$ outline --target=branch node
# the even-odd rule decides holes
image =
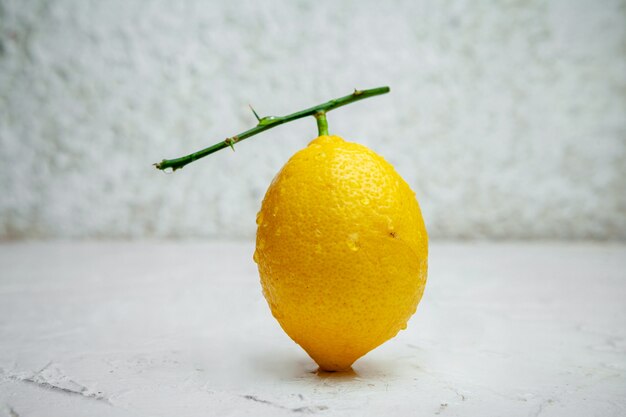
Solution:
[[[278,118],[275,116],[268,116],[261,118],[259,121],[258,126],[262,126],[270,124],[276,120]]]
[[[225,143],[229,146],[230,146],[233,151],[235,151],[234,144],[238,142],[239,140],[238,136],[234,136],[224,140]]]

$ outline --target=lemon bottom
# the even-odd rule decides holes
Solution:
[[[258,229],[254,259],[258,265],[263,291],[273,314],[287,334],[307,352],[323,370],[335,371],[349,369],[354,361],[398,333],[415,311],[423,293],[427,274],[428,237],[417,200],[408,185],[384,159],[364,146],[346,141],[336,136],[320,136],[292,157],[275,177],[266,194],[257,218]]]

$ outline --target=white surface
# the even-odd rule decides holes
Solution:
[[[279,328],[262,297],[250,243],[90,243],[24,243],[0,245],[0,417],[68,416],[285,416],[311,413],[326,416],[438,415],[445,416],[624,416],[626,409],[626,246],[539,244],[433,244],[431,252],[429,281],[423,301],[407,330],[357,362],[352,374],[315,374],[315,364]]]
[[[220,238],[253,237],[255,216],[268,183],[288,158],[316,135],[313,118],[278,128],[238,145],[237,152],[223,151],[172,176],[159,175],[150,164],[197,150],[251,127],[255,121],[247,106],[251,102],[262,115],[285,114],[363,88],[389,84],[393,93],[335,111],[329,115],[330,131],[371,147],[395,166],[417,193],[433,237],[564,238],[568,237],[626,239],[626,50],[626,2],[622,0],[579,0],[494,2],[419,0],[381,2],[376,0],[320,1],[166,1],[0,0],[0,237],[212,236]]]

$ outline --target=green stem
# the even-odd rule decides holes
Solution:
[[[328,131],[328,123],[326,117],[326,112],[324,111],[319,111],[315,114],[316,122],[317,120],[318,134],[320,136],[324,136],[329,134]]]
[[[214,145],[194,153],[178,158],[169,160],[165,159],[159,163],[153,164],[157,169],[164,170],[170,168],[175,171],[194,161],[204,157],[227,147],[231,147],[234,151],[234,144],[264,131],[285,123],[305,117],[310,116],[315,116],[317,120],[319,135],[328,135],[328,125],[326,120],[325,113],[345,105],[367,98],[387,93],[391,90],[386,86],[365,90],[355,90],[352,94],[332,100],[322,104],[281,117],[270,116],[259,119],[257,126],[239,134],[228,138]]]

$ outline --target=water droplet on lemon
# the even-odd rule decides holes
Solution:
[[[353,251],[357,251],[359,250],[359,246],[358,239],[359,237],[358,233],[352,233],[346,242],[349,248]]]

